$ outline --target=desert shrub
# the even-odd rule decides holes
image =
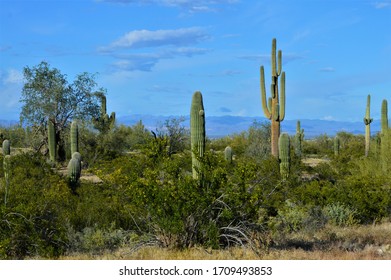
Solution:
[[[358,222],[357,221],[355,217],[356,213],[356,211],[350,207],[338,202],[337,203],[329,204],[324,207],[323,210],[324,215],[327,217],[329,223],[339,226],[350,226],[354,225]]]
[[[12,173],[10,177],[10,190],[6,206],[3,202],[0,208],[0,256],[4,259],[20,259],[37,256],[46,257],[56,257],[62,254],[66,248],[66,238],[65,229],[62,225],[64,218],[62,210],[68,206],[70,195],[69,189],[65,183],[58,175],[53,173],[49,166],[46,163],[45,159],[38,155],[28,154],[20,154],[11,157],[11,165]],[[4,198],[4,191],[0,190],[0,196]]]
[[[327,221],[327,220],[319,206],[306,205],[295,203],[289,199],[285,201],[285,205],[278,210],[278,215],[270,219],[269,225],[274,232],[278,235],[283,235],[299,231],[310,232],[312,233],[324,227]]]
[[[118,228],[113,224],[107,228],[103,228],[96,225],[91,227],[86,227],[79,231],[75,231],[72,227],[68,227],[67,237],[68,241],[67,247],[68,253],[81,253],[98,254],[104,251],[113,251],[121,247],[129,244],[135,237],[131,232]]]

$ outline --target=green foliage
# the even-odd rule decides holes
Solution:
[[[64,229],[62,225],[64,221],[64,205],[66,205],[69,198],[67,187],[61,180],[58,175],[52,173],[44,158],[35,155],[24,154],[14,155],[11,159],[13,174],[9,179],[12,190],[9,194],[7,205],[0,205],[0,259],[20,259],[28,256],[55,257],[65,252],[66,246],[66,238]],[[1,190],[0,194],[5,194]]]
[[[327,205],[323,208],[323,211],[329,222],[330,223],[334,225],[341,226],[352,226],[358,223],[355,217],[356,213],[356,211],[350,207],[338,202],[335,203]]]

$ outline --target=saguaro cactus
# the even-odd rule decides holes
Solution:
[[[115,112],[112,112],[110,116],[109,117],[107,113],[106,102],[106,96],[101,92],[96,93],[96,94],[101,101],[101,110],[99,118],[97,118],[93,121],[94,123],[95,128],[99,130],[101,133],[105,133],[111,129],[114,126],[115,122]]]
[[[49,118],[48,123],[48,138],[49,154],[50,160],[52,163],[56,161],[56,136],[54,124]]]
[[[10,155],[10,141],[7,139],[5,139],[2,144],[3,153],[4,157],[6,155]]]
[[[78,125],[76,121],[72,121],[71,126],[70,134],[71,138],[71,154],[73,155],[74,153],[79,151],[78,131]]]
[[[298,119],[296,127],[295,143],[295,152],[298,157],[301,158],[302,154],[302,143],[304,139],[304,129],[301,129],[300,122]]]
[[[381,113],[381,124],[380,145],[380,159],[382,167],[384,173],[388,173],[390,171],[389,169],[391,165],[390,155],[391,147],[391,130],[388,125],[388,105],[387,100],[383,100],[382,102]]]
[[[9,192],[9,179],[11,171],[11,156],[8,154],[4,156],[3,162],[3,166],[5,181],[5,190],[4,201],[5,205],[7,204],[7,200]]]
[[[340,147],[340,140],[338,136],[337,135],[334,139],[334,155],[337,156],[339,155]]]
[[[70,186],[73,191],[75,191],[78,181],[81,175],[81,164],[80,160],[76,157],[72,157],[72,158],[69,162],[67,167],[68,171],[68,177]]]
[[[370,125],[373,120],[374,119],[370,118],[370,95],[368,95],[367,98],[366,113],[364,118],[365,130],[365,156],[368,156],[370,148]]]
[[[265,67],[261,66],[260,71],[260,80],[261,94],[262,106],[265,117],[271,120],[271,151],[272,155],[278,158],[278,144],[280,132],[280,122],[284,121],[285,113],[285,72],[282,72],[282,53],[280,49],[278,52],[278,57],[276,57],[276,41],[275,37],[272,41],[272,48],[271,59],[272,73],[271,92],[271,96],[267,101],[266,94],[264,68]],[[280,85],[280,93],[278,87],[278,79],[281,74]]]
[[[205,149],[205,115],[202,96],[201,92],[198,91],[193,94],[190,113],[191,144],[192,156],[192,166],[193,178],[195,179],[199,178],[199,171],[200,165],[199,158],[203,157]]]
[[[382,102],[381,111],[381,132],[383,135],[388,128],[388,105],[387,100],[383,100]]]
[[[227,162],[230,163],[232,162],[232,148],[229,146],[227,146],[224,151],[224,157]]]
[[[280,173],[282,178],[286,180],[289,176],[290,168],[290,142],[289,135],[286,133],[282,133],[279,138],[279,151],[280,169]]]

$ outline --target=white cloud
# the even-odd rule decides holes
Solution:
[[[113,69],[124,71],[151,71],[154,66],[162,59],[172,59],[178,57],[192,57],[196,55],[201,55],[206,53],[211,50],[200,48],[176,48],[178,49],[165,50],[160,52],[144,53],[122,54],[113,54],[112,56],[118,60],[111,65]]]
[[[319,71],[322,72],[335,72],[336,71],[335,68],[331,67],[323,67],[325,68],[320,68]]]
[[[221,5],[233,4],[238,2],[238,0],[98,0],[98,2],[107,2],[123,4],[156,4],[169,7],[177,7],[188,11],[193,13],[200,12],[212,12],[217,10],[214,7]]]
[[[389,7],[391,7],[391,2],[389,1],[387,2],[377,2],[373,4],[376,9],[381,9]]]
[[[6,85],[13,84],[21,84],[23,81],[23,74],[19,71],[15,69],[10,69],[5,73],[3,78],[2,79],[2,83]]]
[[[127,33],[123,36],[106,47],[101,47],[98,51],[104,52],[108,52],[113,51],[117,49],[134,49],[154,47],[167,46],[186,46],[195,44],[205,40],[209,38],[209,35],[205,33],[203,29],[196,27],[191,28],[184,28],[172,30],[158,30],[154,31],[146,30],[139,30],[131,31]]]

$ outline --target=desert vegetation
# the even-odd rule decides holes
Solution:
[[[296,136],[281,132],[281,126],[285,113],[285,73],[281,71],[282,52],[276,52],[276,40],[272,41],[272,73],[271,98],[266,102],[264,71],[261,67],[261,97],[263,110],[269,121],[262,123],[255,122],[247,131],[217,139],[209,139],[205,131],[205,115],[202,92],[194,92],[189,110],[191,118],[190,129],[183,127],[183,118],[172,118],[153,131],[147,130],[141,121],[133,126],[118,125],[115,121],[115,113],[107,114],[105,91],[97,87],[93,76],[86,73],[79,75],[71,85],[58,69],[53,69],[46,63],[25,70],[26,83],[23,89],[21,125],[1,129],[2,153],[0,198],[0,259],[46,258],[79,259],[150,259],[154,258],[171,259],[179,258],[188,259],[387,259],[391,258],[391,131],[388,125],[387,100],[382,103],[382,131],[375,135],[370,135],[370,96],[364,121],[366,135],[355,135],[340,131],[334,138],[324,134],[312,139],[305,139],[305,132],[298,121]],[[276,85],[280,75],[280,91]]]

